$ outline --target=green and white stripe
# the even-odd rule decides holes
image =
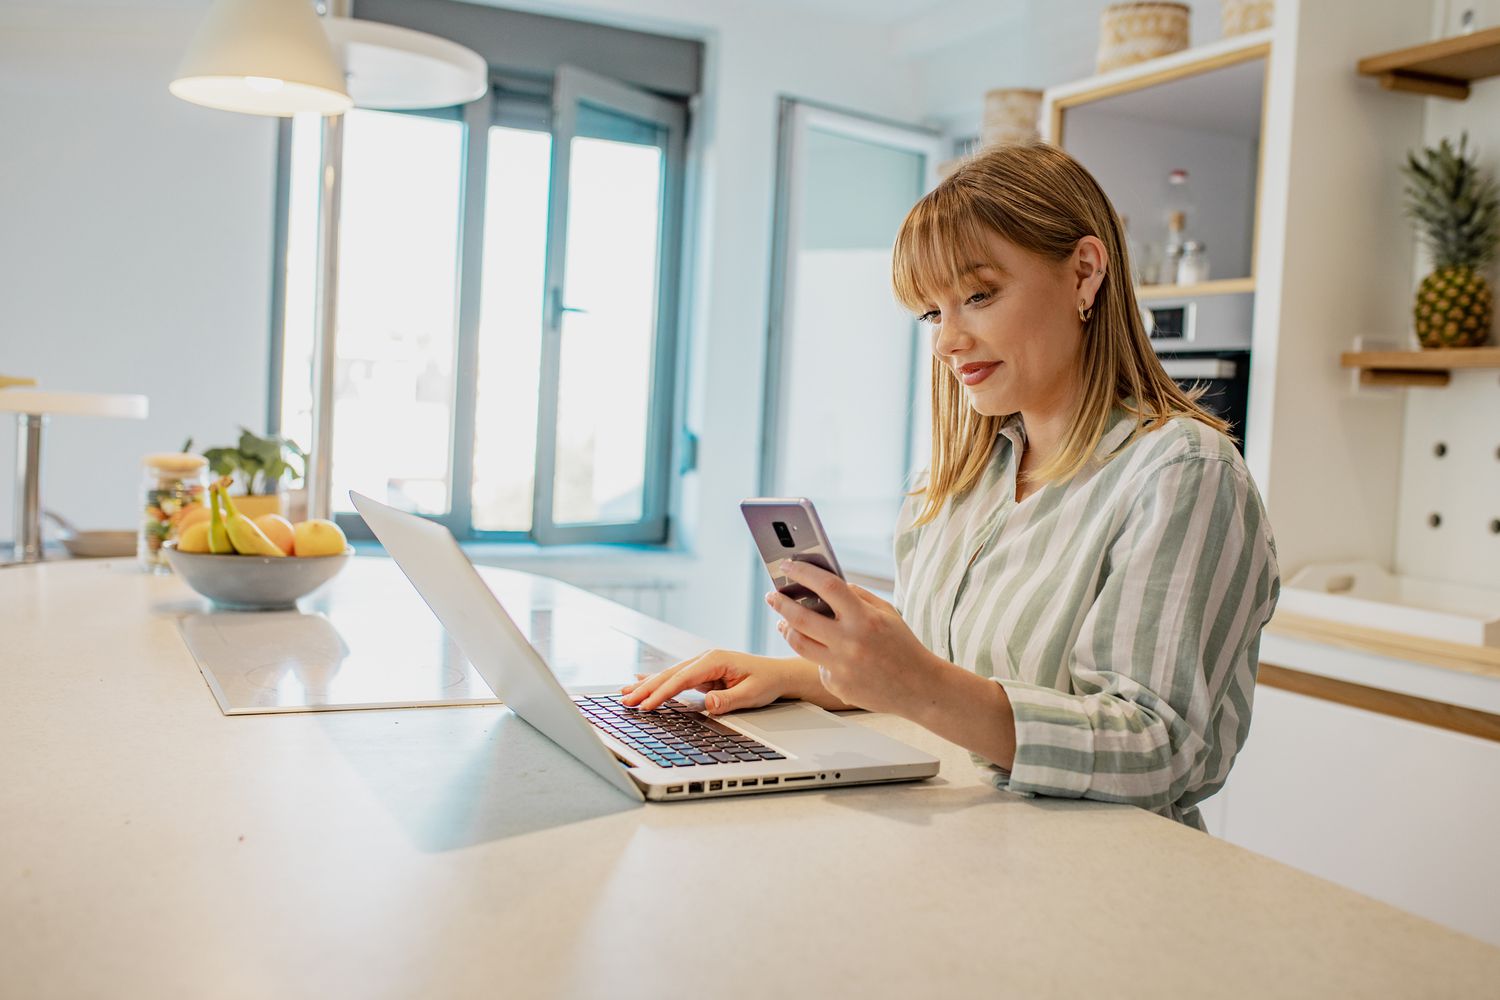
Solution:
[[[999,786],[1020,792],[1131,803],[1201,828],[1196,805],[1221,787],[1249,728],[1261,630],[1270,618],[1281,589],[1274,542],[1261,498],[1230,439],[1199,421],[1180,416],[1129,441],[1136,419],[1119,408],[1090,465],[1068,482],[1044,486],[1017,505],[1014,499],[1017,459],[1026,439],[1019,414],[1005,421],[992,461],[980,481],[927,525],[912,527],[922,498],[908,497],[897,523],[895,604],[925,646],[947,659],[1004,685],[1015,712],[1018,751],[1010,773],[975,755]]]

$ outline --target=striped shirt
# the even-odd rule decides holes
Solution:
[[[979,481],[925,526],[912,527],[923,498],[907,497],[897,522],[894,604],[925,646],[946,659],[1002,684],[1014,709],[1017,750],[1009,772],[974,754],[998,786],[1022,793],[1131,803],[1202,829],[1197,804],[1221,788],[1249,728],[1261,630],[1271,616],[1281,587],[1273,537],[1259,494],[1233,442],[1198,420],[1179,416],[1129,441],[1136,419],[1117,406],[1091,462],[1069,481],[1045,485],[1017,504],[1013,494],[1026,431],[1018,413],[1004,420],[992,459]]]

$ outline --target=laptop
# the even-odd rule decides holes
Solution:
[[[827,786],[905,781],[931,777],[939,771],[939,761],[930,755],[805,702],[793,701],[711,718],[702,709],[702,696],[690,691],[649,714],[625,707],[617,694],[570,694],[495,597],[446,527],[350,491],[355,508],[495,695],[519,716],[626,795],[638,800],[671,801],[710,796],[760,794]],[[668,665],[681,659],[643,643],[647,657]],[[629,678],[636,659],[620,663],[621,678]]]

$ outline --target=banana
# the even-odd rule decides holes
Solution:
[[[228,494],[221,490],[220,494],[225,510],[225,526],[230,543],[239,554],[278,557],[285,557],[285,553],[248,517],[239,513]]]
[[[0,375],[0,389],[12,387],[29,386],[35,386],[36,382],[35,378]]]
[[[235,550],[230,541],[222,515],[219,500],[221,485],[215,484],[210,487],[208,499],[210,510],[209,551],[214,554],[234,554]]]

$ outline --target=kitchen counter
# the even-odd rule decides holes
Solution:
[[[1484,996],[1500,981],[1500,950],[1130,806],[1023,799],[985,784],[962,752],[897,717],[858,714],[855,719],[942,756],[942,773],[930,782],[640,806],[632,803],[500,706],[223,717],[178,634],[175,618],[205,607],[177,578],[141,575],[131,562],[80,561],[0,569],[0,668],[5,680],[0,750],[0,996],[568,996],[975,995]],[[543,577],[482,569],[493,589],[572,611],[686,656],[707,645],[688,634]],[[426,628],[431,616],[387,560],[360,557],[304,610],[355,602]],[[576,684],[621,681],[606,664]]]

